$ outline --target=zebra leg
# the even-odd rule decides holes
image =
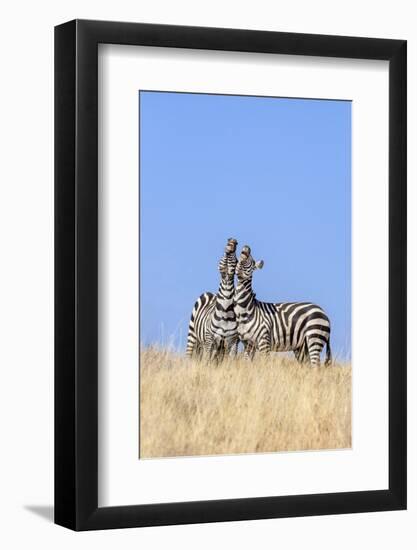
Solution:
[[[224,341],[217,341],[216,338],[210,337],[206,343],[205,348],[206,355],[209,362],[218,363],[222,361],[224,357],[225,352],[224,345]]]
[[[221,363],[224,359],[225,356],[228,352],[224,341],[223,340],[220,344],[216,344],[215,347],[213,359],[216,363]]]
[[[210,346],[207,347],[206,352],[207,358],[209,362],[214,362],[217,356],[217,350],[214,342],[211,342]]]
[[[259,344],[259,350],[261,355],[265,357],[268,357],[270,353],[271,349],[270,340],[269,335],[265,334],[260,337]]]
[[[322,350],[324,346],[324,342],[320,338],[308,337],[307,340],[308,351],[310,360],[310,363],[312,367],[320,366],[320,355]]]
[[[198,343],[194,332],[195,331],[190,328],[188,333],[187,342],[186,353],[186,357],[190,359],[194,357],[198,352]]]
[[[249,361],[251,359],[250,354],[250,345],[247,341],[243,342],[244,350],[243,356],[245,361]]]
[[[302,345],[298,349],[294,350],[294,354],[297,361],[301,364],[302,364],[306,363],[309,359],[308,352],[308,348],[306,342],[304,341]]]
[[[294,355],[297,362],[301,364],[303,363],[302,356],[303,358],[303,349],[301,348],[297,348],[299,349],[294,350]]]
[[[326,352],[325,365],[327,366],[331,365],[332,361],[332,355],[330,345],[330,338],[329,338],[326,344],[327,346]]]
[[[217,348],[217,344],[214,336],[212,332],[207,328],[205,330],[204,336],[203,351],[204,359],[211,363],[216,356]]]
[[[236,358],[238,351],[239,340],[237,337],[225,342],[225,349],[226,355],[230,356],[232,358]]]
[[[213,343],[211,339],[207,339],[207,336],[203,344],[203,346],[202,355],[204,359],[210,361],[213,351]]]
[[[198,361],[201,361],[203,357],[203,347],[200,342],[196,342],[196,344],[194,350],[193,358]]]
[[[255,347],[251,342],[245,341],[243,342],[244,350],[244,360],[248,361],[252,361],[254,357],[255,351]]]

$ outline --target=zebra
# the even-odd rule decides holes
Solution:
[[[236,268],[236,273],[238,280],[235,292],[234,309],[238,327],[238,335],[244,346],[246,358],[252,359],[256,350],[267,355],[272,351],[293,351],[296,358],[300,363],[309,361],[312,367],[320,365],[320,356],[323,346],[327,345],[325,364],[329,365],[332,359],[330,345],[330,321],[326,314],[319,306],[307,302],[269,303],[256,300],[252,287],[252,274],[257,269],[262,269],[264,264],[262,260],[257,262],[252,258],[250,246],[243,246]]]
[[[237,328],[233,305],[233,300],[235,287],[234,280],[237,263],[236,253],[237,241],[233,237],[227,240],[224,256],[220,259],[218,267],[221,277],[218,293],[204,292],[197,300],[192,311],[187,341],[186,356],[201,358],[204,352],[210,360],[221,361],[225,355],[231,352],[236,355],[238,345]]]

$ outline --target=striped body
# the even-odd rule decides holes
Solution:
[[[207,292],[201,295],[196,302],[193,309],[189,325],[186,355],[190,357],[201,357],[204,352],[210,360],[221,360],[224,355],[237,348],[237,326],[233,304],[235,286],[234,281],[234,275],[237,262],[235,251],[226,252],[219,262],[219,270],[221,274],[221,280],[218,293],[214,294]]]
[[[296,357],[300,362],[309,361],[312,366],[320,365],[320,355],[323,348],[327,344],[326,364],[331,361],[330,342],[330,321],[322,308],[312,303],[303,302],[289,303],[269,303],[256,300],[252,287],[252,274],[255,269],[262,267],[263,263],[258,267],[250,255],[247,257],[241,256],[237,269],[238,283],[235,293],[234,307],[238,328],[239,339],[243,342],[246,356],[252,357],[256,350],[266,354],[272,351],[281,352],[293,351]]]

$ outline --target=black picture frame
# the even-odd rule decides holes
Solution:
[[[55,523],[76,530],[85,530],[333,514],[406,509],[406,41],[214,28],[206,28],[79,20],[74,20],[55,27]],[[98,45],[103,43],[345,58],[389,60],[389,488],[385,490],[269,497],[111,507],[98,507],[98,313]]]

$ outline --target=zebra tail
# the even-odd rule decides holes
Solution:
[[[332,362],[332,356],[330,344],[330,337],[329,340],[327,342],[326,356],[325,360],[325,364],[326,366],[330,366]]]

